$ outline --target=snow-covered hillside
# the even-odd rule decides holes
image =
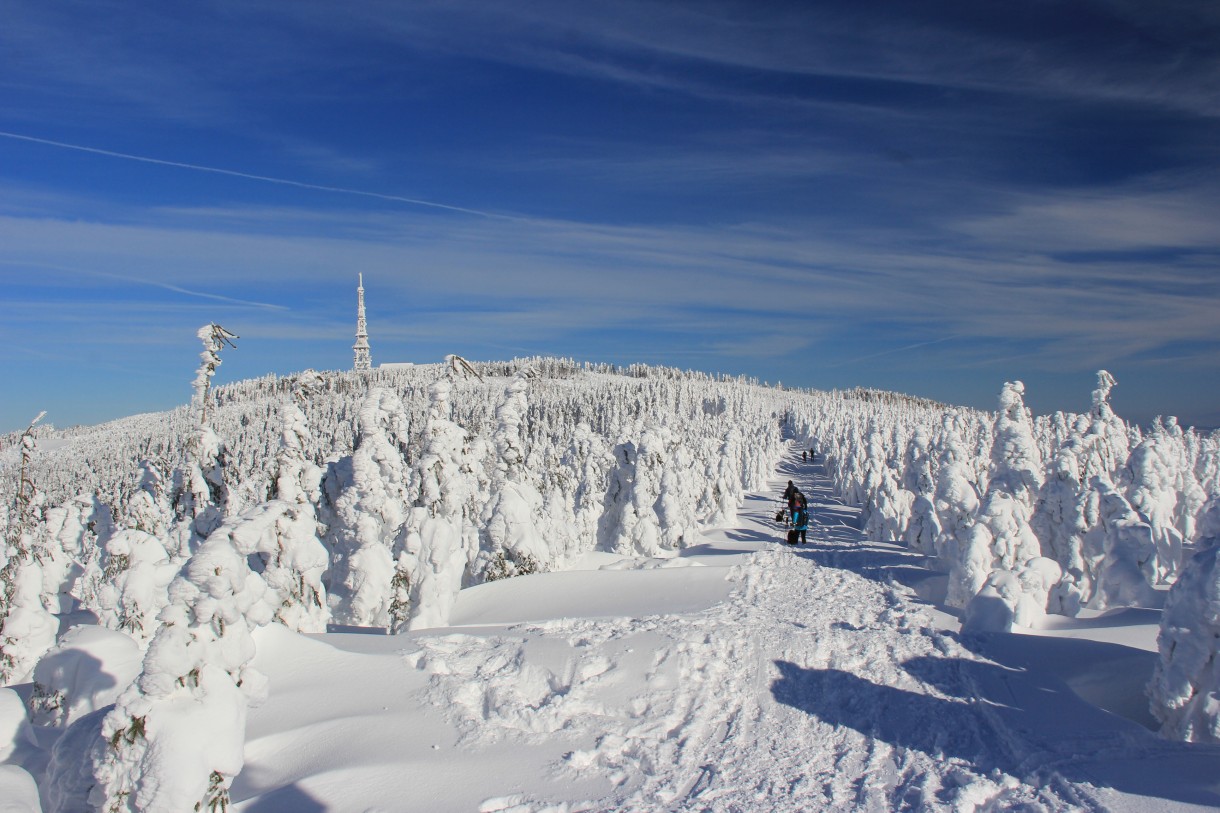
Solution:
[[[0,740],[13,743],[0,783],[49,811],[239,809],[258,810],[977,809],[988,805],[1141,809],[1141,793],[1167,804],[1217,802],[1194,771],[1214,771],[1218,723],[1210,658],[1220,441],[1163,421],[1145,433],[1114,416],[1105,372],[1087,414],[1032,418],[1019,381],[1004,385],[996,414],[959,410],[890,394],[798,392],[665,369],[614,370],[552,359],[264,379],[208,390],[220,349],[206,347],[192,408],[67,433],[33,429],[0,452],[9,495],[0,625]],[[811,548],[778,545],[774,497],[790,477],[815,498]],[[1154,654],[1163,595],[1174,582],[1159,653]]]

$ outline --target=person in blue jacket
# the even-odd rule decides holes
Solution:
[[[793,533],[790,537],[790,544],[807,544],[806,537],[809,517],[806,497],[798,490],[795,495],[795,506],[792,512],[792,521]]]

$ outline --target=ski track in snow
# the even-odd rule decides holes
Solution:
[[[1131,759],[1156,746],[1073,730],[1051,731],[1021,724],[1019,695],[1041,688],[968,650],[952,633],[944,632],[912,591],[891,579],[885,568],[901,561],[880,552],[869,576],[833,565],[867,546],[853,525],[856,513],[831,498],[821,469],[803,463],[791,451],[765,493],[748,496],[737,528],[708,532],[711,544],[724,543],[720,556],[746,550],[728,570],[732,588],[728,599],[699,612],[634,618],[566,618],[491,629],[450,628],[413,634],[399,656],[424,685],[417,697],[447,718],[462,752],[561,747],[528,791],[482,799],[483,813],[572,813],[576,811],[1107,810],[1106,796],[1087,781],[1083,755]],[[790,476],[809,492],[813,519],[809,545],[789,548],[772,521],[776,495]]]

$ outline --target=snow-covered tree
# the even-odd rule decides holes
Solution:
[[[676,550],[696,544],[702,539],[699,529],[699,494],[697,490],[695,461],[685,444],[672,435],[666,449],[666,464],[662,472],[657,499],[654,506],[661,529],[661,543],[664,548]]]
[[[1041,575],[1046,569],[1040,561],[1032,566],[1040,578],[1022,578],[1022,574],[1041,556],[1040,544],[1030,525],[1033,502],[1043,479],[1029,413],[1022,400],[1024,388],[1021,382],[1009,382],[1003,389],[994,429],[989,484],[979,507],[975,523],[968,538],[966,554],[963,559],[966,578],[956,585],[955,597],[960,601],[971,588],[981,588],[980,577],[986,583],[992,571],[1000,570],[1014,574],[1013,580],[990,580],[994,586],[1003,582],[1007,588],[1041,585]],[[1030,617],[1028,612],[1018,616],[1023,619]]]
[[[1130,447],[1130,438],[1125,424],[1114,412],[1109,402],[1111,391],[1117,383],[1113,376],[1105,370],[1098,370],[1098,384],[1092,395],[1092,404],[1089,415],[1090,424],[1084,440],[1084,452],[1082,456],[1082,475],[1086,483],[1094,477],[1103,477],[1113,482],[1119,467],[1127,460]]]
[[[44,575],[37,554],[46,533],[45,516],[45,498],[34,484],[30,464],[37,445],[33,429],[45,412],[36,417],[21,436],[21,466],[15,502],[5,531],[3,561],[0,565],[0,685],[23,681],[33,669],[37,660],[54,644],[59,622],[44,606]]]
[[[408,471],[403,453],[408,428],[401,402],[394,394],[378,386],[370,391],[359,412],[359,437],[353,454],[332,468],[325,485],[330,516],[328,538],[334,556],[329,588],[334,619],[339,623],[363,626],[389,626],[395,565],[392,549],[406,519],[408,503]]]
[[[909,518],[903,533],[903,542],[913,550],[928,556],[936,555],[936,541],[941,529],[935,506],[936,478],[935,461],[931,454],[929,436],[924,427],[918,426],[915,430],[908,444],[904,457],[902,487],[909,495],[910,506]]]
[[[185,558],[201,540],[205,538],[222,523],[228,506],[229,493],[224,475],[227,459],[226,447],[208,422],[209,393],[211,381],[221,363],[220,352],[227,346],[235,346],[231,340],[237,337],[214,323],[200,328],[197,334],[204,347],[192,386],[194,392],[192,407],[196,420],[185,450],[185,463],[174,473],[172,502],[174,506],[176,554]]]
[[[1093,594],[1093,567],[1085,558],[1084,535],[1087,530],[1084,514],[1084,490],[1081,480],[1080,452],[1081,444],[1079,436],[1070,436],[1062,442],[1050,463],[1046,479],[1039,491],[1037,504],[1031,524],[1040,541],[1044,553],[1059,564],[1063,573],[1062,581],[1052,590],[1049,611],[1074,617]]]
[[[108,813],[131,813],[227,809],[229,786],[242,767],[247,705],[265,696],[266,679],[248,666],[256,651],[251,630],[272,621],[278,597],[248,565],[250,557],[266,551],[255,546],[269,537],[264,533],[250,532],[249,521],[236,520],[221,527],[205,540],[170,587],[170,602],[161,614],[162,622],[145,655],[139,677],[121,695],[103,722],[102,733],[108,745],[94,764],[95,785],[89,801]]]
[[[323,579],[329,563],[329,554],[318,535],[319,525],[314,505],[320,498],[320,469],[305,459],[304,451],[309,435],[306,417],[296,403],[286,400],[282,408],[284,419],[279,448],[274,459],[272,500],[245,513],[261,512],[264,531],[272,536],[262,546],[263,577],[279,597],[276,618],[292,630],[302,632],[324,632],[330,615]]]
[[[1126,606],[1155,606],[1156,548],[1151,527],[1142,520],[1123,495],[1107,480],[1099,476],[1090,481],[1090,493],[1086,498],[1086,520],[1091,525],[1083,540],[1086,556],[1101,550],[1101,560],[1094,577],[1096,586],[1089,606],[1098,609]]]
[[[1220,561],[1220,499],[1212,498],[1201,517],[1199,551],[1187,561],[1166,599],[1158,641],[1159,658],[1148,688],[1151,711],[1161,723],[1161,733],[1167,737],[1191,742],[1220,743]]]
[[[43,590],[44,604],[49,611],[58,614],[69,613],[75,606],[79,590],[78,583],[87,564],[97,557],[99,549],[114,532],[114,522],[111,510],[93,494],[80,494],[61,505],[47,510],[44,534],[40,534],[42,543],[35,548],[35,556],[43,567]]]
[[[430,387],[430,410],[421,441],[422,452],[413,469],[413,507],[399,549],[395,573],[396,599],[393,611],[395,629],[420,629],[446,624],[467,570],[473,565],[479,549],[476,518],[481,514],[479,478],[470,444],[471,440],[465,429],[451,420],[453,384],[451,380],[439,380]],[[511,441],[504,436],[501,460],[512,459],[510,468],[516,465]]]
[[[495,452],[495,461],[490,471],[491,495],[482,515],[481,545],[474,567],[478,579],[486,581],[538,572],[555,559],[540,528],[544,504],[542,495],[529,479],[521,436],[521,424],[526,412],[528,383],[523,375],[519,374],[509,382],[496,413],[497,425],[491,441]]]
[[[972,545],[976,515],[979,505],[979,495],[969,477],[970,469],[965,460],[966,453],[961,444],[953,416],[947,415],[945,421],[938,471],[935,504],[940,530],[936,543],[937,555],[949,572],[947,601],[951,606],[964,607],[982,586],[990,572],[990,539]],[[972,551],[983,556],[986,561],[978,561],[969,557]]]
[[[650,426],[640,433],[638,441],[626,440],[617,445],[614,451],[617,464],[611,475],[598,532],[599,545],[604,549],[625,556],[655,556],[661,551],[663,543],[661,523],[655,509],[661,488],[661,476],[664,469],[666,445],[660,428]]]
[[[1152,430],[1131,452],[1119,475],[1119,480],[1131,505],[1151,529],[1157,550],[1156,565],[1157,580],[1161,583],[1172,582],[1181,564],[1184,540],[1176,525],[1180,476],[1177,470],[1179,461],[1173,441],[1158,418]]]
[[[166,550],[163,541],[152,535],[136,529],[122,529],[107,539],[99,556],[91,562],[82,578],[82,604],[97,615],[100,624],[111,629],[123,631],[142,643],[150,640],[159,628],[161,611],[169,602],[169,586],[182,565]]]

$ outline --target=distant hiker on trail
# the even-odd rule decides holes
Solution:
[[[783,493],[783,498],[787,503],[790,510],[794,504],[793,497],[798,491],[792,480],[788,480],[787,487]]]
[[[802,450],[802,461],[805,462],[807,461],[807,452],[804,450]]]

